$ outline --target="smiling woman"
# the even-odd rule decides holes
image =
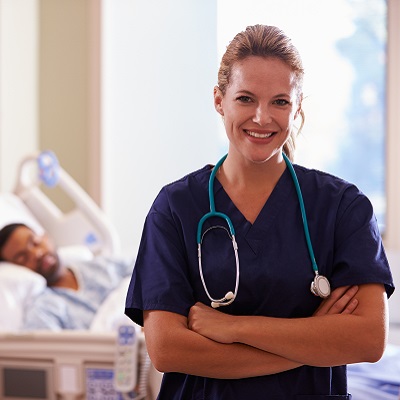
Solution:
[[[294,155],[293,151],[296,132],[292,129],[294,122],[301,112],[301,105],[302,95],[300,78],[296,78],[292,68],[278,58],[251,57],[242,59],[234,64],[229,73],[229,85],[219,82],[219,86],[214,89],[214,100],[216,109],[223,117],[231,152],[240,151],[244,157],[256,162],[263,162],[278,153],[283,145],[285,153],[292,159]],[[246,154],[246,146],[241,146],[241,142],[249,144],[248,149],[251,153]],[[222,66],[231,62],[222,60]],[[260,146],[251,146],[257,142]],[[275,147],[271,153],[271,146]],[[248,135],[243,137],[243,132]]]
[[[265,392],[275,398],[293,399],[304,398],[348,399],[345,364],[364,361],[375,362],[382,356],[386,341],[386,301],[395,289],[371,204],[356,186],[327,173],[291,164],[285,152],[291,157],[296,134],[295,121],[301,114],[303,97],[302,82],[303,70],[299,54],[289,38],[277,27],[257,24],[239,32],[229,44],[221,62],[218,84],[214,90],[214,107],[223,119],[229,147],[227,155],[214,166],[208,164],[161,189],[147,216],[126,302],[126,314],[135,322],[143,326],[149,354],[157,370],[165,372],[159,396],[160,400],[265,398]],[[308,221],[304,212],[304,202],[312,214]],[[314,268],[315,257],[319,266]],[[315,249],[310,251],[309,241]]]

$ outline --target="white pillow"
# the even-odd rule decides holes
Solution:
[[[42,276],[26,268],[10,263],[4,262],[0,262],[0,331],[18,331],[22,327],[23,315],[25,308],[29,306],[30,301],[44,290],[46,286],[46,281]]]
[[[94,256],[92,252],[87,246],[79,245],[72,245],[70,246],[64,246],[57,248],[57,253],[60,259],[61,264],[66,265],[72,262],[78,261],[82,262],[83,261],[89,261],[93,260]]]
[[[41,234],[45,231],[43,228],[22,200],[16,195],[12,193],[4,193],[0,195],[0,210],[2,210],[0,214],[0,229],[9,224],[14,223],[22,223],[28,226],[36,232],[36,233]]]

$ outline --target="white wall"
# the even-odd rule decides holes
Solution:
[[[123,251],[127,256],[136,255],[144,220],[153,200],[162,186],[208,163],[215,163],[222,151],[218,135],[219,120],[213,106],[213,88],[217,81],[218,68],[216,30],[216,2],[212,0],[118,0],[103,0],[102,61],[102,171],[102,204],[121,234]]]
[[[37,28],[38,24],[37,17],[37,0],[0,0],[0,58],[1,62],[0,73],[0,192],[13,190],[16,180],[17,168],[22,158],[28,154],[36,151],[38,145],[37,84],[37,45],[38,41]]]

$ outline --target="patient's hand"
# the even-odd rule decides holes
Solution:
[[[355,297],[358,291],[358,286],[344,286],[338,288],[334,290],[328,298],[323,300],[323,301],[313,315],[318,316],[333,314],[351,314],[357,307],[358,301]]]

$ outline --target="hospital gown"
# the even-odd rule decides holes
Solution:
[[[306,244],[298,198],[289,171],[286,169],[253,225],[241,214],[217,180],[214,184],[216,210],[229,215],[236,230],[240,264],[240,282],[237,297],[232,305],[218,309],[233,315],[256,315],[285,318],[307,317],[312,315],[322,300],[310,293],[310,283],[315,277]],[[208,184],[211,168],[207,166],[163,188],[156,199],[146,219],[141,242],[126,301],[126,313],[135,323],[143,324],[143,310],[163,310],[187,316],[190,308],[197,301],[211,305],[201,282],[198,265],[196,233],[199,219],[209,211]],[[392,278],[370,202],[355,186],[328,174],[294,165],[302,189],[314,251],[320,273],[328,278],[333,288],[354,284],[383,283],[389,296],[394,290]],[[323,368],[304,366],[269,376],[230,380],[206,378],[178,373],[165,373],[158,400],[196,399],[219,400],[229,399],[276,400],[315,399],[347,399],[346,366]],[[203,273],[210,294],[215,298],[221,298],[235,287],[235,259],[231,241],[223,229],[211,229],[204,237],[202,247]],[[209,228],[226,224],[221,218],[204,222],[203,232]]]
[[[67,266],[74,272],[80,288],[76,291],[68,288],[48,287],[26,308],[23,329],[26,330],[39,330],[44,329],[49,330],[72,329],[88,329],[95,315],[101,304],[106,298],[119,284],[124,277],[129,276],[132,272],[132,265],[121,261],[111,260],[107,258],[98,257],[90,261],[74,262],[74,265]]]

